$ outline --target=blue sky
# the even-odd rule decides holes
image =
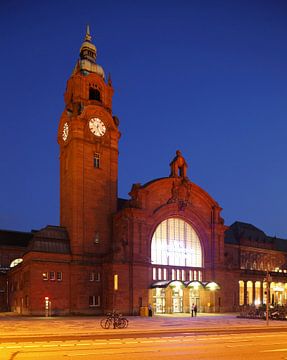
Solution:
[[[38,229],[48,224],[59,224],[59,174],[57,134],[58,121],[64,108],[63,96],[66,84],[78,57],[79,49],[84,38],[86,23],[90,24],[93,40],[98,50],[98,63],[104,67],[106,74],[111,72],[114,87],[113,112],[119,117],[121,130],[119,172],[119,197],[126,197],[133,183],[142,182],[169,175],[169,163],[177,149],[181,150],[189,165],[188,174],[191,180],[206,190],[223,208],[222,215],[228,225],[237,220],[252,223],[271,235],[287,238],[287,195],[286,142],[287,122],[287,2],[278,0],[220,1],[215,0],[187,1],[108,1],[87,0],[82,3],[71,1],[2,0],[0,13],[1,73],[0,89],[1,105],[0,160],[1,164],[0,229],[27,230]]]

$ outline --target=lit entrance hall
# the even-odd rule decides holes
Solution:
[[[266,304],[267,300],[267,286],[268,286],[266,281],[250,281],[252,280],[247,281],[239,280],[239,305],[253,305],[258,306],[264,304]],[[287,282],[277,282],[271,281],[269,286],[270,290],[270,305],[287,305]]]
[[[220,311],[220,301],[215,299],[215,292],[221,288],[215,281],[206,281],[203,260],[203,251],[201,242],[197,233],[189,223],[179,218],[169,218],[158,225],[153,235],[152,239],[151,254],[153,267],[152,272],[153,281],[149,295],[149,300],[155,314],[188,313],[192,312],[192,308],[195,304],[198,312],[215,312]]]
[[[220,288],[218,284],[214,282],[186,281],[184,282],[174,280],[176,281],[160,281],[153,284],[153,288],[151,292],[153,308],[155,313],[156,314],[185,313],[191,313],[194,305],[196,305],[198,312],[216,312],[221,310],[214,305],[216,304],[215,297],[215,292]]]

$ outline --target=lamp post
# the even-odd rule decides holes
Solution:
[[[267,271],[265,280],[266,282],[266,323],[267,327],[269,324],[269,312],[270,294],[270,284],[272,280],[271,274],[270,276],[268,269]]]

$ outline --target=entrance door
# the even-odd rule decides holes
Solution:
[[[182,301],[182,297],[173,297],[172,302],[172,312],[175,313],[179,313],[183,312]]]

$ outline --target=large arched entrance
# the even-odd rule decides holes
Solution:
[[[204,270],[203,261],[203,249],[198,234],[192,226],[181,218],[173,217],[162,221],[157,227],[152,237],[151,246],[152,274],[153,281],[151,285],[149,300],[153,305],[153,309],[155,313],[175,313],[190,312],[192,304],[196,304],[198,309],[202,311],[206,311],[206,305],[211,303],[210,299],[212,291],[217,290],[219,286],[213,289],[210,282],[204,282],[203,275]]]

